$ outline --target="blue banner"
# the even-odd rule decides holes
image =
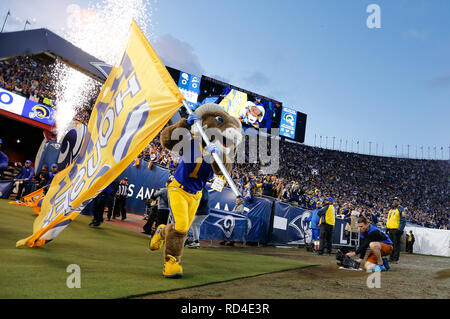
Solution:
[[[52,107],[45,105],[40,104],[36,102],[26,99],[24,105],[22,116],[26,117],[39,122],[52,126],[54,125],[54,111]]]
[[[304,220],[310,215],[310,211],[278,201],[275,201],[274,205],[273,229],[270,242],[274,244],[303,244],[308,242],[308,240],[311,236],[309,226]]]
[[[246,241],[251,242],[267,243],[269,239],[271,224],[271,219],[273,200],[266,198],[255,197],[249,202],[244,203],[245,208],[244,209],[243,215],[249,218],[251,222],[251,228]],[[211,209],[214,209],[226,211],[232,211],[235,205],[236,197],[232,190],[226,186],[220,193],[210,189],[210,185],[208,183],[207,188],[209,191],[209,205]]]
[[[215,209],[210,209],[210,213],[201,225],[200,232],[200,239],[205,240],[222,240],[243,242],[247,243],[252,226],[251,220],[246,215],[238,214],[227,211]]]
[[[310,224],[304,220],[311,214],[311,210],[307,210],[284,203],[283,202],[275,201],[274,211],[273,226],[270,243],[275,245],[286,244],[307,244],[311,242],[312,233],[310,228]],[[346,246],[350,243],[345,236],[345,227],[346,223],[344,219],[336,215],[334,230],[333,228],[333,246]]]
[[[201,77],[184,72],[181,72],[178,84],[180,91],[190,106],[195,109],[197,105],[198,99],[200,92],[200,87]]]
[[[11,193],[13,187],[13,183],[15,182],[8,180],[0,180],[0,198],[4,199],[8,199]]]
[[[50,106],[39,104],[17,94],[4,89],[0,87],[0,109],[2,109],[9,112],[50,126],[54,126],[54,109]]]
[[[333,235],[333,245],[341,246],[344,245],[344,246],[349,244],[348,240],[345,236],[345,229],[346,221],[342,218],[336,216],[335,221],[335,223]]]
[[[280,126],[280,135],[290,138],[294,139],[295,137],[295,133],[297,117],[297,111],[283,106],[282,109],[281,119]]]

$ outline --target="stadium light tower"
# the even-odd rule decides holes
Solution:
[[[340,145],[339,150],[342,151],[342,137],[340,140]]]
[[[373,142],[369,141],[369,155],[371,155],[371,143]]]
[[[317,134],[315,134],[314,142],[314,146],[316,146],[316,142]]]
[[[408,143],[407,147],[408,151],[407,152],[407,156],[409,159],[409,150],[410,146]]]
[[[322,135],[320,135],[320,146],[322,149]]]
[[[328,138],[328,136],[326,136],[326,144],[325,148],[327,148]]]
[[[333,151],[335,148],[335,136],[333,136]]]
[[[395,154],[397,158],[397,145],[395,145]]]

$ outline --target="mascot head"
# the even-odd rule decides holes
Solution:
[[[246,116],[246,124],[253,124],[256,122],[261,122],[263,119],[265,114],[265,110],[263,106],[261,105],[257,105],[254,103],[250,101],[249,101],[244,104],[244,112]]]
[[[220,148],[222,152],[228,155],[237,148],[237,147],[242,141],[242,126],[239,120],[229,114],[220,106],[216,104],[210,103],[209,104],[205,104],[196,109],[194,113],[201,119],[201,124],[207,135],[210,139],[212,143],[216,144]],[[195,124],[191,128],[192,135],[201,136]]]

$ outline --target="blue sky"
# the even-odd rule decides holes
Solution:
[[[204,74],[282,101],[284,105],[308,114],[305,143],[311,145],[320,143],[319,135],[323,135],[322,147],[328,135],[328,147],[332,147],[332,137],[335,136],[335,148],[339,147],[341,138],[343,149],[347,140],[349,151],[353,140],[355,152],[356,141],[360,141],[359,151],[368,153],[370,140],[373,154],[378,143],[378,153],[393,155],[398,144],[397,153],[406,155],[409,143],[411,157],[415,157],[415,148],[421,157],[420,146],[424,145],[424,156],[428,156],[428,145],[434,158],[434,145],[440,160],[442,146],[445,160],[449,158],[450,132],[448,123],[450,118],[450,1],[442,0],[339,1],[261,0],[190,0],[151,0],[150,4],[153,12],[147,33],[158,54],[167,65],[200,75]],[[64,26],[67,6],[72,3],[87,8],[88,1],[52,1],[48,0],[32,1],[1,1],[0,18],[2,23],[9,7],[13,14],[5,27],[6,31],[21,30],[26,19],[34,19],[32,25],[26,28],[48,27],[55,31]],[[366,9],[372,2],[381,8],[381,29],[369,29],[365,23],[369,14]]]

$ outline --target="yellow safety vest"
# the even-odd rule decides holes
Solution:
[[[328,208],[325,214],[325,222],[326,224],[334,226],[335,224],[335,207],[332,205],[328,205]],[[324,217],[321,217],[319,223],[319,225],[322,224],[322,218]]]
[[[405,217],[405,213],[403,210],[400,215],[400,212],[398,208],[394,208],[396,209],[392,209],[389,211],[386,225],[388,229],[398,229],[398,228],[400,224],[400,217]]]

